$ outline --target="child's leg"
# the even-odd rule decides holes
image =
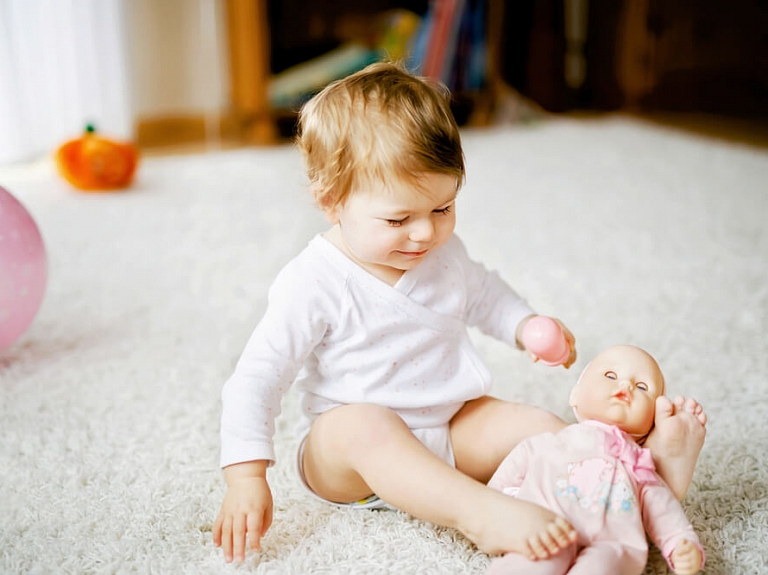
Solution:
[[[332,501],[347,502],[359,500],[373,493],[394,506],[419,518],[460,530],[482,550],[491,553],[514,551],[533,557],[546,558],[569,546],[576,535],[566,521],[541,507],[503,495],[451,467],[424,447],[395,413],[380,406],[365,404],[341,406],[324,413],[313,424],[305,445],[303,465],[307,483],[319,496]]]
[[[705,441],[707,419],[701,405],[692,398],[675,397],[674,403],[662,395],[656,402],[655,426],[643,445],[650,449],[659,474],[667,483],[677,498],[683,500],[692,479],[699,454]]]
[[[458,469],[483,483],[487,483],[502,461],[521,440],[536,434],[546,432],[557,433],[567,425],[554,414],[528,405],[513,403],[486,396],[467,402],[451,421],[451,440]]]

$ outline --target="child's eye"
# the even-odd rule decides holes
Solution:
[[[403,224],[407,219],[408,218],[404,218],[404,219],[397,220],[391,219],[386,219],[385,221],[389,226],[396,227],[402,226]]]
[[[445,215],[451,212],[453,206],[451,205],[450,205],[440,209],[433,210],[433,213],[439,214],[441,215]]]
[[[616,373],[612,371],[609,371],[604,374],[605,376],[606,377],[610,379],[615,380],[617,379],[617,377]]]
[[[642,382],[638,382],[636,385],[637,388],[646,391],[648,391],[649,387],[646,383]]]

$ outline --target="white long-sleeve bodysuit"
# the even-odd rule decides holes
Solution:
[[[657,545],[669,563],[672,551],[681,539],[692,541],[703,552],[697,536],[685,515],[683,508],[667,485],[656,474],[650,450],[639,447],[631,437],[615,426],[588,420],[568,427],[556,434],[544,433],[525,439],[505,458],[487,485],[493,488],[545,507],[566,518],[578,532],[577,544],[548,560],[530,561],[522,555],[510,553],[494,560],[487,574],[504,575],[640,575],[645,568],[648,552],[646,533]]]
[[[488,393],[492,378],[469,339],[467,324],[514,346],[516,326],[533,311],[497,274],[470,260],[461,241],[454,235],[441,247],[428,254],[418,266],[405,272],[395,286],[390,286],[361,268],[320,235],[311,240],[306,248],[283,268],[271,287],[266,312],[252,334],[232,376],[225,382],[223,393],[221,466],[254,460],[275,460],[272,438],[282,395],[295,380],[300,393],[303,416],[298,433],[305,432],[317,415],[342,404],[371,403],[390,407],[413,429],[444,426],[466,401]]]

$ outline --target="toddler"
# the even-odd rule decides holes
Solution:
[[[526,436],[560,429],[565,423],[545,410],[490,398],[491,376],[467,336],[467,324],[520,348],[520,333],[534,310],[496,275],[471,259],[455,233],[456,197],[466,175],[459,132],[449,106],[450,96],[441,86],[410,74],[395,64],[379,63],[328,86],[305,105],[300,114],[298,144],[304,156],[313,197],[331,225],[280,271],[269,291],[268,306],[222,392],[221,462],[228,488],[213,530],[214,544],[222,547],[226,561],[243,561],[247,540],[255,551],[272,520],[272,499],[265,472],[275,461],[272,439],[282,394],[294,383],[300,393],[302,417],[296,461],[298,476],[311,494],[333,504],[361,508],[394,507],[425,520],[458,529],[485,552],[517,551],[533,558],[547,558],[572,545],[577,534],[567,521],[542,507],[503,495],[485,485],[504,457]],[[690,412],[699,404],[692,402],[685,408],[670,405],[663,425],[658,424],[660,473],[685,493],[703,440],[703,428]],[[566,368],[576,360],[573,335],[561,324],[570,347]]]
[[[488,575],[561,575],[565,573],[591,575],[640,575],[645,568],[648,552],[646,532],[661,550],[671,569],[678,575],[693,575],[703,567],[704,555],[698,539],[681,506],[668,486],[656,475],[650,451],[639,446],[653,427],[656,402],[664,393],[664,378],[655,360],[643,350],[632,346],[616,346],[603,351],[587,365],[571,393],[570,403],[580,423],[566,427],[557,434],[545,433],[523,440],[504,460],[488,484],[492,488],[551,509],[564,516],[579,533],[577,544],[550,559],[534,562],[519,554],[510,553],[492,562]]]

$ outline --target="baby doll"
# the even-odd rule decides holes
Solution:
[[[656,399],[664,394],[664,378],[655,360],[647,352],[632,346],[623,345],[607,348],[587,365],[570,395],[570,403],[579,422],[556,433],[539,434],[521,442],[501,463],[488,485],[509,495],[537,503],[565,517],[578,532],[577,544],[547,560],[531,561],[522,555],[510,553],[493,560],[488,574],[531,574],[640,575],[645,568],[648,552],[646,533],[660,549],[672,570],[679,575],[691,575],[698,572],[704,565],[704,552],[678,500],[656,473],[650,451],[639,446],[653,428]]]

